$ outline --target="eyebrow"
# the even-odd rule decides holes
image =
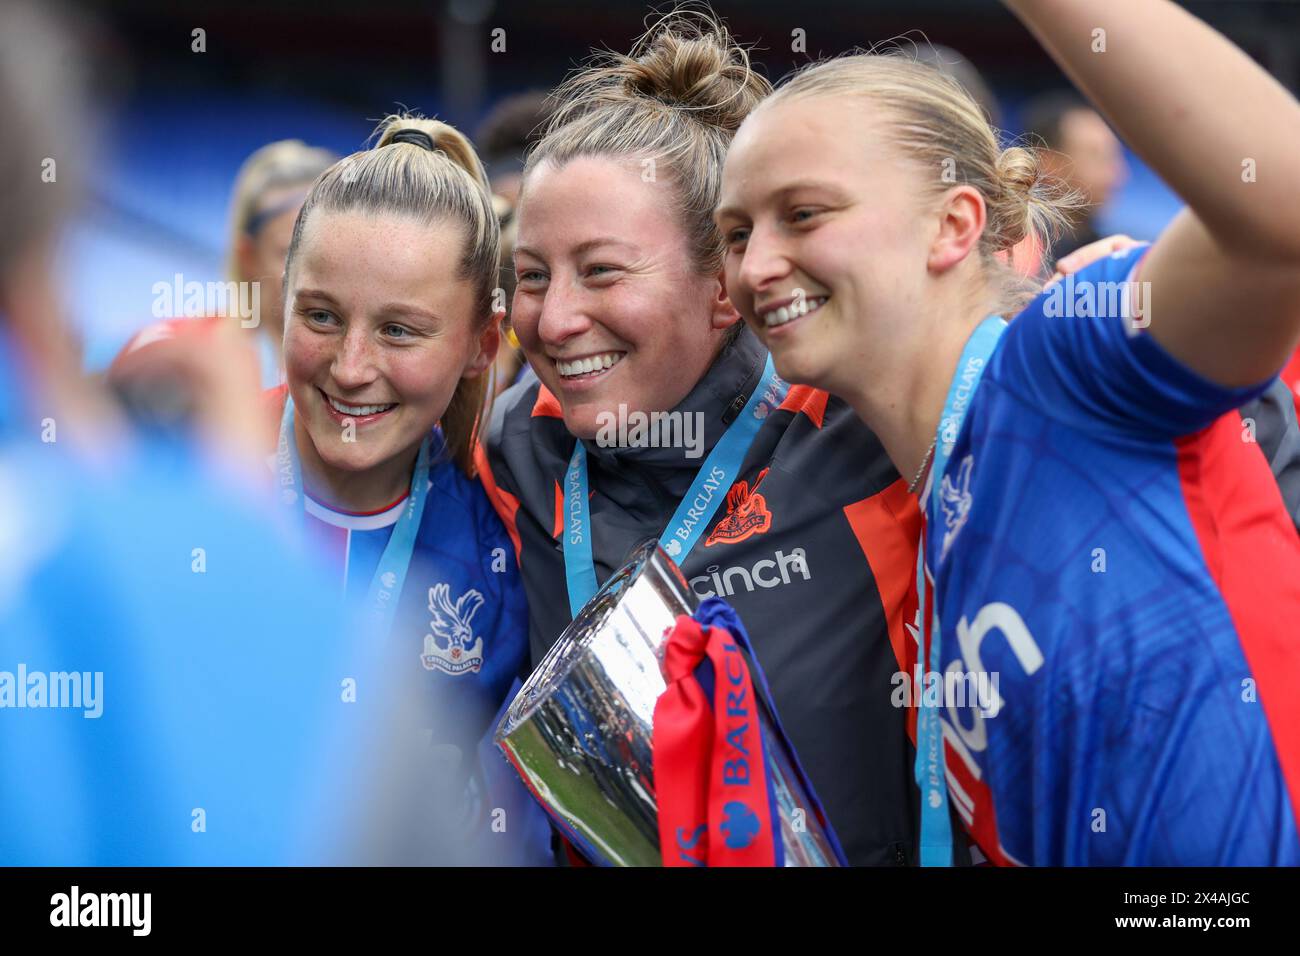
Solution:
[[[847,194],[839,187],[827,181],[812,179],[801,179],[782,187],[773,194],[776,200],[784,199],[793,193],[803,190],[818,190],[829,193],[840,201],[847,199]],[[743,217],[743,213],[738,207],[721,205],[714,210],[714,220],[728,216],[737,217]]]
[[[616,246],[635,251],[636,246],[628,241],[609,236],[604,236],[583,241],[572,248],[571,253],[575,255],[581,255],[601,246]],[[544,258],[538,251],[526,246],[516,245],[514,250],[517,254],[521,253],[540,260]]]
[[[338,300],[324,290],[314,289],[297,289],[294,294],[295,299],[300,297],[309,298],[317,298],[336,303]]]
[[[394,302],[384,304],[379,311],[380,315],[399,314],[425,318],[437,323],[442,323],[442,318],[438,314],[421,307],[405,303]]]
[[[429,310],[409,303],[393,302],[388,302],[379,307],[380,315],[398,314],[423,317],[438,323],[443,321],[441,316]],[[295,294],[295,298],[315,298],[338,304],[338,300],[327,292],[319,289],[300,289]]]

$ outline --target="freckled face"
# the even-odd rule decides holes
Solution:
[[[926,265],[930,239],[917,197],[921,191],[916,172],[889,152],[863,100],[850,97],[816,97],[765,105],[747,118],[728,151],[717,221],[727,243],[725,267],[727,289],[737,309],[771,351],[778,371],[784,379],[842,393],[844,384],[871,371],[872,343],[882,336],[907,336],[927,280]]]
[[[375,468],[410,453],[443,415],[461,378],[479,375],[492,357],[483,358],[483,317],[476,315],[472,282],[458,276],[463,231],[443,223],[429,225],[403,217],[317,212],[306,223],[293,265],[286,309],[285,360],[289,392],[319,458],[326,466],[355,472]],[[355,441],[344,441],[347,422],[351,422]]]
[[[520,200],[515,259],[517,282],[511,318],[524,352],[544,385],[559,399],[568,430],[582,438],[596,435],[601,413],[616,414],[620,403],[630,410],[665,411],[678,405],[706,372],[718,349],[720,330],[711,305],[718,279],[699,275],[691,262],[685,233],[673,212],[672,184],[663,177],[647,183],[640,163],[584,156],[558,167],[545,162],[530,173]]]

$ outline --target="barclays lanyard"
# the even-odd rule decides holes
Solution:
[[[429,488],[430,439],[426,437],[419,449],[406,506],[394,527],[369,586],[365,607],[366,612],[377,627],[379,635],[386,636],[390,631],[411,559]],[[305,490],[302,482],[301,467],[294,436],[294,410],[291,396],[286,396],[277,448],[277,470],[279,481],[281,505],[301,522],[305,511]]]
[[[922,675],[922,692],[917,694],[917,716],[915,777],[922,796],[921,807],[920,861],[922,866],[950,866],[952,862],[952,838],[942,751],[943,743],[937,708],[926,708],[924,689],[932,674],[939,671],[940,633],[937,605],[931,615],[930,626],[918,628],[920,644],[918,658],[926,657],[925,638],[928,629],[930,644]],[[939,424],[929,485],[932,513],[938,513],[937,501],[944,472],[984,369],[1007,324],[1000,316],[989,316],[979,325],[969,339],[956,368]],[[918,550],[917,571],[918,623],[923,622],[926,603],[925,544],[923,539]],[[923,505],[923,514],[930,510]]]
[[[680,566],[706,528],[738,474],[744,458],[766,417],[784,398],[787,385],[776,376],[773,361],[768,355],[762,376],[737,419],[725,432],[698,471],[689,488],[659,539],[660,545]],[[592,553],[588,489],[588,471],[586,450],[582,440],[578,439],[566,473],[564,498],[567,521],[562,537],[570,610],[574,617],[597,592],[598,584]]]

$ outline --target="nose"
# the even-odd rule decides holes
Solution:
[[[749,297],[758,296],[777,282],[787,277],[790,272],[790,264],[779,239],[768,230],[755,225],[746,243],[737,274],[740,289]]]
[[[544,296],[538,321],[537,335],[545,346],[559,347],[570,338],[589,330],[593,324],[583,308],[584,292],[569,280],[557,276],[550,283]]]
[[[352,323],[342,338],[331,364],[331,376],[341,389],[347,391],[358,390],[373,381],[376,377],[375,344],[365,323]]]

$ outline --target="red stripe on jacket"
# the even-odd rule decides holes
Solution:
[[[1248,436],[1239,413],[1228,413],[1202,431],[1176,441],[1179,473],[1184,499],[1207,566],[1225,601],[1264,710],[1290,795],[1293,812],[1300,816],[1300,665],[1300,541],[1263,454]]]
[[[899,669],[910,681],[917,658],[916,642],[906,627],[916,619],[917,601],[915,573],[922,518],[916,497],[907,491],[906,482],[900,478],[881,492],[845,507],[844,512],[874,577],[886,618],[889,639]],[[908,733],[915,744],[915,709],[908,708]]]

